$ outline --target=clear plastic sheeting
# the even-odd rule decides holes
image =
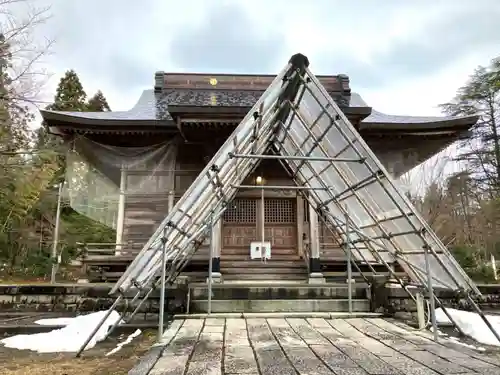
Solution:
[[[259,160],[234,158],[231,153],[264,153],[271,143],[277,126],[276,119],[280,109],[279,98],[288,85],[289,81],[284,81],[285,74],[290,73],[287,66],[275,79],[259,100],[184,194],[174,206],[171,213],[164,219],[150,239],[117,283],[111,292],[119,290],[124,291],[133,286],[143,289],[154,284],[161,268],[163,251],[170,264],[166,281],[168,283],[174,280],[178,272],[187,262],[200,245],[214,223],[222,214],[226,206],[236,196],[237,188],[258,164]],[[254,113],[259,113],[259,117],[255,118]]]
[[[128,228],[149,226],[154,228],[147,234],[148,238],[167,213],[168,193],[174,190],[174,179],[178,141],[174,140],[147,147],[117,147],[98,143],[83,136],[77,136],[72,142],[72,146],[67,155],[66,179],[67,183],[65,193],[69,199],[71,207],[76,211],[111,228],[117,229],[120,206],[129,216],[125,218]],[[160,219],[155,223],[154,210]]]
[[[111,291],[120,292],[110,310],[115,308],[130,289],[136,288],[134,300],[142,299],[128,319],[132,317],[160,283],[162,292],[172,283],[218,221],[244,181],[254,170],[262,159],[277,159],[283,162],[308,201],[343,241],[346,252],[351,251],[358,259],[381,262],[392,272],[389,262],[399,262],[415,284],[429,291],[431,316],[434,316],[434,301],[439,301],[432,292],[435,287],[466,291],[471,304],[482,314],[470,295],[481,293],[429,227],[418,214],[404,194],[316,78],[307,69],[308,62],[305,56],[297,54],[277,77],[161,223],[157,229]],[[79,355],[104,323],[106,316],[82,346]],[[164,304],[160,303],[160,337],[162,329]],[[398,276],[394,275],[404,289],[413,297],[406,284]],[[266,153],[272,150],[279,155],[270,156]],[[500,336],[490,328],[500,342]],[[484,323],[489,324],[488,320],[482,315]],[[435,320],[432,327],[437,330]]]
[[[284,156],[296,156],[311,157],[308,161],[284,160],[297,177],[299,183],[315,189],[310,191],[310,198],[340,234],[344,243],[349,243],[355,257],[368,261],[390,262],[397,260],[414,282],[425,285],[427,281],[426,262],[424,249],[428,249],[428,259],[434,286],[455,290],[460,289],[479,291],[430,228],[419,215],[396,183],[314,76],[309,72],[303,77],[301,91],[287,120],[282,125],[274,146]],[[348,214],[350,227],[347,240],[345,222]],[[314,158],[329,158],[329,161],[315,161]]]

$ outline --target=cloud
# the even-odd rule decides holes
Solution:
[[[353,54],[341,56],[335,55],[325,52],[322,56],[321,66],[337,66],[344,72],[349,75],[365,88],[382,87],[393,81],[417,79],[432,75],[456,64],[474,54],[500,47],[500,24],[498,20],[500,16],[500,3],[486,0],[471,3],[458,1],[454,4],[447,2],[436,2],[436,7],[431,7],[427,13],[425,7],[408,9],[399,8],[399,17],[406,13],[405,21],[413,23],[414,27],[402,35],[389,36],[390,44],[379,40],[372,41],[380,48],[374,48],[367,58],[361,59]]]
[[[261,27],[253,21],[243,8],[236,5],[226,3],[208,10],[206,17],[201,23],[190,28],[183,28],[173,35],[169,50],[173,63],[186,71],[201,71],[219,73],[269,73],[275,66],[278,59],[284,51],[286,40],[283,33],[265,33]]]
[[[467,79],[462,72],[471,72],[477,63],[486,64],[500,48],[500,2],[496,0],[423,0],[416,2],[395,0],[373,1],[316,0],[312,2],[297,0],[254,1],[224,0],[193,0],[181,2],[173,0],[113,0],[99,1],[37,0],[37,3],[52,3],[53,18],[47,23],[41,35],[55,37],[56,43],[47,68],[55,74],[49,85],[50,99],[60,77],[66,69],[76,69],[89,95],[101,88],[114,109],[127,109],[136,102],[141,89],[153,86],[153,74],[156,70],[240,73],[277,73],[293,53],[302,52],[310,58],[312,71],[317,74],[349,74],[353,87],[380,99],[381,107],[391,107],[390,97],[399,96],[394,90],[404,88],[405,94],[411,93],[413,88],[430,86],[443,77],[439,82],[459,86]],[[405,111],[421,111],[430,102],[420,100],[421,93],[416,93],[406,101]],[[444,71],[461,72],[453,75],[443,75]]]

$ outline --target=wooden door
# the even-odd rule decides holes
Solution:
[[[265,239],[271,242],[271,248],[278,249],[297,249],[297,222],[296,199],[280,198],[265,198],[264,203]]]
[[[223,248],[250,248],[250,243],[257,240],[257,223],[256,219],[257,215],[257,199],[246,199],[236,198],[230,205],[223,215],[223,227],[222,232],[223,244]]]

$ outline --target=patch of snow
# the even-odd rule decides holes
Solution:
[[[462,342],[458,338],[454,337],[450,336],[452,337],[448,337],[448,340],[452,342],[468,348],[484,352],[486,350],[484,347],[476,346]]]
[[[451,317],[463,332],[466,335],[478,342],[482,344],[494,346],[500,346],[500,343],[482,319],[477,313],[447,308],[446,310]],[[436,320],[438,324],[452,324],[441,308],[437,308],[436,311]],[[500,333],[500,316],[492,315],[486,315],[486,318],[493,327],[496,332]]]
[[[41,319],[34,322],[35,324],[47,326],[66,326],[70,324],[75,318],[73,317],[58,317],[60,318],[55,318]]]
[[[139,329],[137,329],[137,330],[128,336],[127,339],[117,344],[117,345],[114,349],[107,353],[106,354],[105,356],[108,356],[113,354],[117,352],[122,349],[122,347],[130,343],[133,339],[141,334],[141,330]]]
[[[438,329],[437,330],[438,336],[446,336],[448,335],[444,333]],[[430,325],[429,329],[432,333],[434,331],[432,325],[431,327]],[[437,313],[437,310],[436,311]]]
[[[66,318],[44,319],[35,322],[41,325],[65,325],[65,327],[47,332],[34,334],[13,336],[0,340],[0,344],[4,344],[5,347],[23,350],[31,350],[40,353],[65,352],[77,352],[98,324],[104,317],[107,311],[100,311],[85,315],[81,315],[73,318]],[[104,339],[109,328],[120,319],[120,315],[116,311],[112,311],[110,315],[85,348],[85,350],[93,348],[96,344]]]

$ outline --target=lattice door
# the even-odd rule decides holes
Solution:
[[[257,232],[257,201],[254,199],[235,199],[228,207],[223,216],[223,234],[223,248],[247,247],[249,248],[251,242],[256,240]]]
[[[224,213],[223,218],[223,223],[240,224],[247,224],[256,223],[257,211],[257,201],[254,199],[235,199],[229,206]]]
[[[265,199],[264,204],[265,239],[271,241],[272,248],[278,248],[297,249],[297,229],[296,220],[297,216],[296,209],[296,199]]]

